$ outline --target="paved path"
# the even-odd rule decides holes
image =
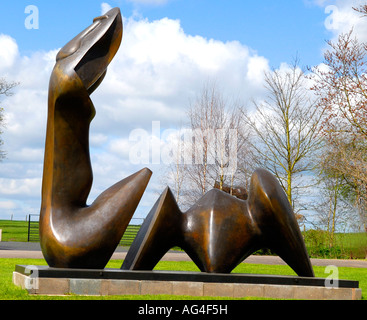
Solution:
[[[16,242],[0,242],[0,258],[31,258],[42,259],[43,257],[39,243],[35,243],[29,242],[30,243]],[[344,267],[367,268],[367,260],[352,260],[330,259],[311,259],[312,266],[323,266],[334,265],[338,267]],[[286,265],[286,264],[282,259],[277,256],[264,256],[252,255],[245,260],[245,263],[257,264]],[[192,261],[185,252],[181,252],[169,251],[163,258],[162,260],[169,261]],[[115,260],[122,260],[125,258],[128,248],[119,246],[111,258]]]

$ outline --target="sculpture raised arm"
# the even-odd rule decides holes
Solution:
[[[120,46],[122,35],[122,20],[119,8],[114,8],[104,15],[93,20],[93,24],[79,34],[62,48],[56,58],[56,63],[51,76],[49,85],[48,114],[42,192],[42,200],[40,218],[40,241],[43,254],[50,267],[91,268],[103,268],[111,257],[136,209],[151,176],[151,171],[146,168],[117,183],[105,191],[88,207],[87,202],[93,179],[89,150],[89,131],[90,123],[95,115],[94,106],[89,96],[99,85],[105,76],[107,68]]]

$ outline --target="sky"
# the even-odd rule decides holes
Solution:
[[[339,34],[353,27],[356,36],[363,41],[367,41],[367,22],[351,9],[366,2],[361,0],[266,0],[258,1],[230,0],[77,0],[25,0],[9,1],[1,0],[0,23],[0,78],[19,83],[11,97],[0,96],[0,105],[4,110],[6,124],[2,137],[7,157],[0,164],[0,219],[11,219],[24,220],[27,214],[39,214],[47,114],[47,97],[48,83],[58,50],[82,30],[92,23],[93,18],[100,15],[110,8],[119,7],[123,16],[124,34],[120,49],[109,67],[104,81],[91,97],[97,112],[90,131],[90,147],[94,178],[90,201],[111,185],[144,167],[149,167],[154,173],[134,217],[145,217],[165,187],[161,175],[165,168],[163,163],[150,158],[147,163],[132,163],[130,154],[134,144],[130,135],[137,130],[143,130],[160,141],[159,136],[164,130],[177,129],[185,122],[186,109],[206,82],[214,79],[228,96],[236,96],[244,102],[264,96],[263,77],[264,72],[284,66],[298,56],[302,66],[314,66],[322,63],[327,39],[335,40]]]

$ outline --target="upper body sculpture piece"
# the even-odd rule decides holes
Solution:
[[[103,268],[110,258],[121,238],[143,194],[151,175],[150,169],[144,169],[117,183],[102,193],[91,206],[87,206],[87,200],[92,184],[92,171],[89,152],[89,128],[96,111],[89,96],[98,86],[105,76],[107,67],[119,48],[122,37],[122,20],[119,8],[114,8],[104,15],[93,20],[93,24],[83,31],[62,48],[56,58],[56,63],[51,76],[49,86],[48,113],[40,220],[40,241],[43,254],[50,267]]]

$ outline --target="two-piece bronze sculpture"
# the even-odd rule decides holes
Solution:
[[[102,193],[90,206],[86,205],[92,182],[92,173],[89,151],[89,125],[95,114],[94,106],[89,96],[98,86],[105,76],[107,67],[118,50],[122,36],[122,21],[119,9],[115,8],[101,17],[94,19],[93,24],[64,46],[57,55],[57,61],[51,76],[49,88],[48,115],[42,193],[42,202],[40,220],[40,235],[42,252],[49,266],[68,268],[104,268],[118,244],[142,196],[151,176],[150,169],[144,169],[117,183]],[[126,257],[122,269],[136,269],[151,270],[170,248],[177,245],[183,248],[203,272],[230,272],[234,267],[257,249],[267,247],[275,251],[301,276],[313,276],[313,270],[297,223],[288,201],[278,182],[270,173],[264,170],[258,170],[253,174],[248,200],[241,200],[216,189],[209,191],[186,213],[181,212],[169,188],[165,190],[148,215]]]

